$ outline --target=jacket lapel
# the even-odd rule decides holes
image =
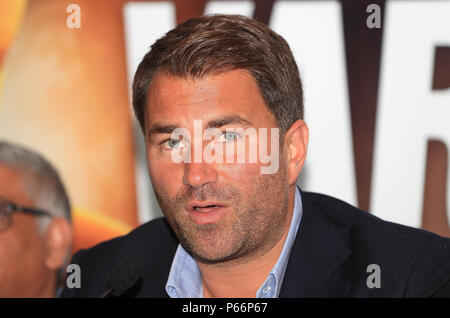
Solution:
[[[322,212],[323,211],[310,200],[308,193],[301,192],[303,214],[295,241],[293,245],[280,292],[280,297],[343,297],[347,296],[351,288],[351,283],[346,279],[345,266],[342,266],[351,254],[351,251],[345,241],[349,234],[349,230],[338,226]]]

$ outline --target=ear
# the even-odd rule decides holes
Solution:
[[[295,184],[299,174],[303,167],[306,158],[309,136],[309,130],[306,124],[303,120],[298,120],[294,122],[286,133],[284,140],[288,173],[288,177],[289,185],[291,186]]]
[[[53,217],[51,221],[47,228],[45,235],[45,242],[46,252],[45,263],[47,267],[51,270],[57,270],[63,266],[69,253],[71,249],[72,241],[72,230],[70,225],[68,221],[64,218],[58,217]]]

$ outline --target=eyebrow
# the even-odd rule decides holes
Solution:
[[[164,125],[156,123],[152,125],[149,131],[149,136],[153,134],[171,134],[176,128],[180,128],[178,126],[174,125]]]
[[[206,128],[219,128],[226,125],[235,124],[241,125],[246,127],[253,126],[251,122],[245,119],[238,115],[228,115],[226,116],[210,120],[206,126]],[[170,134],[176,129],[181,127],[174,125],[166,125],[158,123],[152,124],[148,134],[149,137],[155,134]]]
[[[234,124],[238,124],[244,126],[253,126],[251,122],[243,118],[238,115],[228,115],[230,116],[226,116],[209,121],[206,128],[219,128],[226,125]]]

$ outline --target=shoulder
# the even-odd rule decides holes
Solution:
[[[398,292],[406,296],[428,296],[439,295],[441,289],[450,287],[450,239],[438,235],[431,232],[383,220],[365,211],[359,209],[341,200],[325,195],[314,193],[302,192],[302,199],[312,212],[322,214],[329,222],[334,227],[346,229],[343,239],[352,250],[354,262],[360,262],[380,264],[381,270],[385,270],[385,278],[390,278],[389,285],[394,281],[403,282],[402,288]]]
[[[133,256],[141,260],[144,265],[143,275],[147,280],[151,280],[155,273],[161,274],[169,271],[171,262],[177,246],[178,242],[168,224],[165,218],[159,218],[148,222],[138,227],[128,234],[108,241],[103,242],[91,248],[78,251],[71,260],[72,264],[80,265],[82,288],[75,290],[71,290],[65,289],[62,294],[63,297],[97,297],[104,291],[108,276],[113,270],[117,263],[126,257]]]
[[[91,248],[83,251],[87,256],[92,256],[94,260],[105,258],[110,261],[114,258],[119,258],[133,254],[137,256],[143,255],[149,253],[156,252],[171,245],[177,244],[176,240],[165,218],[159,218],[148,222],[138,227],[126,235],[103,242]]]
[[[375,240],[380,240],[385,241],[388,239],[395,238],[395,241],[390,241],[390,245],[397,245],[401,246],[404,242],[409,242],[408,246],[402,246],[404,248],[414,245],[414,249],[419,249],[428,245],[433,242],[441,242],[448,243],[450,239],[442,237],[431,232],[387,221],[381,219],[371,214],[334,197],[316,193],[302,192],[302,199],[312,206],[317,211],[321,211],[335,226],[351,228],[353,234],[359,237],[364,236],[372,237]]]

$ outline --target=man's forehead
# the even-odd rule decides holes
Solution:
[[[14,201],[20,201],[21,204],[29,203],[30,200],[27,195],[25,189],[26,177],[25,173],[18,168],[4,163],[0,162],[0,197]]]
[[[221,101],[234,100],[244,96],[257,98],[261,97],[256,82],[252,76],[243,70],[234,70],[214,75],[207,75],[197,79],[180,77],[161,72],[156,74],[149,88],[148,102],[150,106],[167,103],[188,104],[199,104],[212,101],[219,98]]]
[[[3,163],[5,162],[0,162],[0,177],[4,177],[0,179],[2,181],[11,181],[22,177],[22,173],[20,169],[9,164]]]
[[[150,87],[146,118],[150,126],[155,122],[165,121],[177,118],[192,121],[192,119],[202,120],[205,122],[222,117],[238,116],[249,121],[255,115],[255,111],[268,111],[265,105],[256,82],[248,72],[241,70],[235,70],[219,74],[208,76],[198,79],[176,77],[172,75],[164,73],[158,73]]]

